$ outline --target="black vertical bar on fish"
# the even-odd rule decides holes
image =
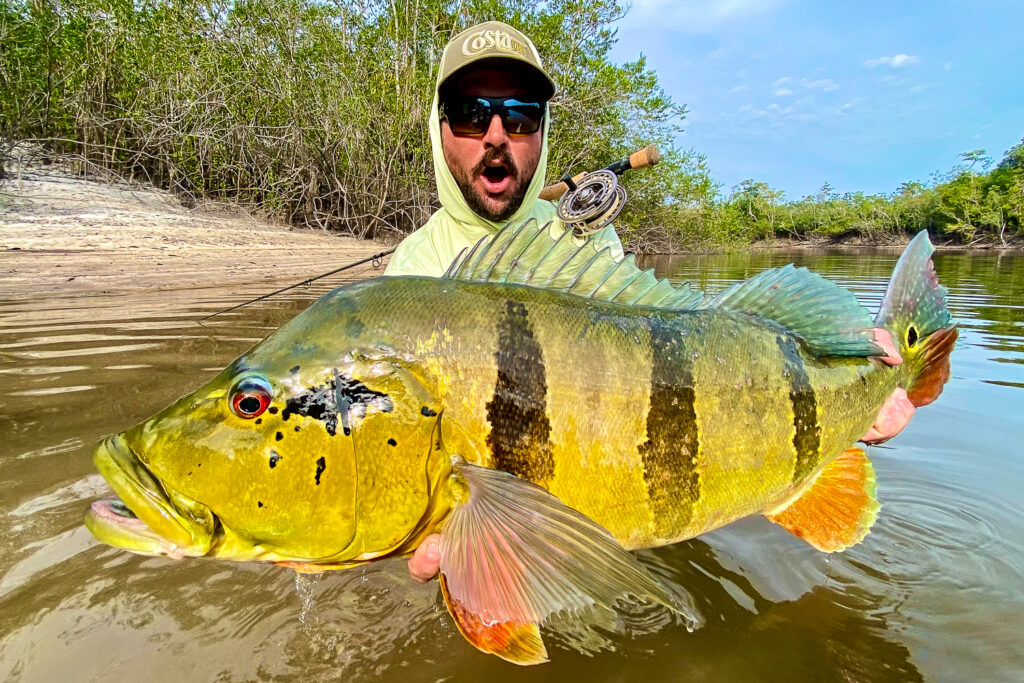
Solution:
[[[650,404],[646,421],[646,441],[638,447],[653,517],[659,534],[668,537],[680,532],[691,520],[694,506],[700,497],[699,454],[700,445],[695,408],[695,387],[692,350],[688,349],[679,330],[657,317],[652,317],[650,323],[650,338],[652,357]]]
[[[793,442],[795,456],[793,478],[794,483],[801,481],[814,470],[820,458],[820,427],[817,421],[817,409],[816,396],[795,341],[791,338],[779,336],[776,341],[783,357],[785,375],[790,378],[790,397],[793,413],[793,422],[795,430]]]
[[[541,348],[535,337],[526,304],[507,300],[498,324],[497,347],[494,355],[497,363],[497,377],[493,397],[486,405],[487,415],[491,428],[486,440],[494,459],[495,468],[541,484],[550,480],[554,473],[554,462],[550,446],[550,423],[546,408],[547,391],[545,366]]]

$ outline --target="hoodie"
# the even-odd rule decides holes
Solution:
[[[403,240],[394,253],[385,271],[385,275],[421,275],[441,277],[464,249],[471,248],[483,237],[494,234],[507,223],[518,224],[533,218],[540,223],[551,223],[551,236],[556,237],[566,229],[564,223],[557,218],[555,204],[538,198],[544,186],[548,156],[549,108],[544,116],[542,148],[537,167],[520,207],[507,222],[501,223],[490,221],[474,213],[470,208],[448,167],[443,154],[440,129],[438,83],[435,90],[429,121],[429,129],[434,170],[441,207],[431,217],[427,223]],[[586,239],[598,250],[609,247],[615,260],[623,258],[622,246],[613,227],[609,225]]]

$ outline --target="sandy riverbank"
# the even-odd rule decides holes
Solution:
[[[8,170],[13,177],[0,183],[0,297],[90,294],[139,290],[160,291],[222,284],[243,286],[251,282],[257,295],[271,287],[300,281],[384,250],[390,245],[335,236],[323,231],[293,228],[220,207],[185,208],[172,194],[156,190],[78,178],[56,165],[36,165]]]

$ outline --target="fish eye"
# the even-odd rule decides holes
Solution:
[[[233,413],[239,417],[246,419],[254,418],[260,415],[269,407],[273,394],[270,383],[264,378],[259,376],[246,376],[237,381],[229,394],[230,405]]]

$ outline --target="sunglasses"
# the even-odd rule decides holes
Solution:
[[[456,96],[444,99],[440,107],[440,117],[447,119],[452,132],[457,135],[482,135],[490,126],[493,116],[498,115],[506,131],[511,134],[530,134],[539,130],[544,114],[544,105],[539,102],[524,102],[514,98],[494,98],[478,96]]]

